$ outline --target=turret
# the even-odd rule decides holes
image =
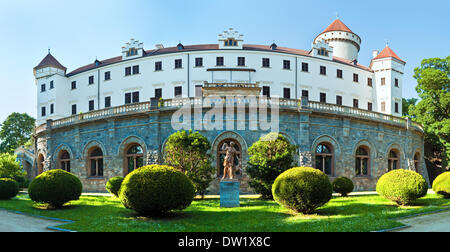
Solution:
[[[48,77],[52,75],[57,74],[63,76],[65,76],[67,68],[62,65],[51,55],[49,50],[47,55],[33,70],[35,78],[38,79],[45,77]]]

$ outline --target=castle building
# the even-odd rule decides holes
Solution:
[[[254,94],[272,99],[279,96],[280,104],[280,130],[298,149],[296,160],[297,165],[309,165],[322,170],[331,177],[346,176],[354,180],[357,190],[372,190],[380,176],[390,169],[413,169],[427,177],[423,156],[423,130],[421,126],[401,117],[404,62],[388,45],[380,52],[375,50],[369,66],[362,65],[357,61],[362,40],[338,18],[313,40],[312,47],[308,50],[281,47],[274,43],[270,45],[244,44],[244,35],[232,28],[219,34],[217,44],[179,45],[168,48],[160,44],[146,51],[142,42],[132,39],[122,47],[120,56],[104,60],[98,60],[69,72],[50,52],[34,69],[37,88],[37,124],[34,150],[26,163],[32,177],[46,170],[59,168],[69,170],[80,177],[86,191],[104,191],[104,185],[111,176],[123,176],[140,165],[161,162],[166,138],[175,131],[170,124],[171,117],[181,105],[175,102],[177,98],[193,100],[212,94],[222,96],[226,94]],[[221,144],[234,141],[240,153],[239,157],[244,166],[248,160],[247,149],[267,131],[245,129],[235,130],[200,130],[212,143],[211,153],[220,176]],[[245,182],[246,174],[242,174],[242,191],[252,191]],[[216,182],[211,187],[211,193],[216,189]]]

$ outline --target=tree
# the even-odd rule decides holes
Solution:
[[[19,162],[16,161],[16,155],[12,155],[8,153],[0,153],[0,178],[8,178],[13,179],[16,181],[23,187],[25,186],[25,173],[20,166]]]
[[[0,138],[1,142],[0,147],[0,152],[13,154],[14,150],[25,143],[30,140],[32,134],[35,127],[35,119],[31,117],[25,113],[15,113],[10,114],[4,122],[0,131]]]
[[[410,110],[415,106],[418,100],[419,99],[413,98],[408,99],[402,98],[402,116],[410,117],[411,118]]]
[[[414,79],[416,77],[418,85],[416,89],[421,100],[416,106],[412,106],[410,112],[416,122],[420,123],[424,126],[425,136],[425,155],[431,158],[436,157],[442,159],[442,167],[447,167],[450,159],[450,70],[450,55],[443,59],[439,58],[435,58],[425,59],[421,62],[421,66],[415,69]]]
[[[211,159],[209,154],[207,153],[211,147],[209,142],[206,137],[205,137],[198,132],[187,131],[180,131],[171,135],[166,142],[165,153],[165,163],[185,173],[194,184],[197,194],[203,196],[207,193],[207,189],[210,183],[214,178],[213,174],[215,170],[211,164]]]
[[[248,152],[250,156],[246,171],[250,178],[249,184],[256,192],[261,194],[263,199],[272,199],[272,186],[276,178],[285,171],[291,168],[293,164],[296,147],[290,144],[286,138],[282,135],[277,133],[270,133],[262,137],[249,148]]]

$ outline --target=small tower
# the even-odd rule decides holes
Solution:
[[[386,45],[386,46],[378,55],[378,51],[373,51],[373,58],[369,67],[375,72],[375,79],[379,112],[396,116],[402,116],[402,84],[404,69],[406,62],[400,59],[400,57],[396,55],[390,47]]]
[[[144,56],[144,54],[143,43],[140,43],[139,41],[132,38],[129,43],[128,41],[122,48],[122,59],[124,60],[136,58]]]
[[[333,48],[333,55],[351,61],[357,61],[361,43],[361,38],[356,34],[351,31],[341,20],[337,18],[334,22],[330,25],[320,34],[316,37],[313,44],[317,44],[322,40],[327,43]]]
[[[229,30],[225,31],[221,34],[218,35],[218,41],[219,49],[243,49],[243,39],[244,35],[241,34],[237,31],[233,30],[233,28],[229,28]]]
[[[51,75],[58,74],[62,76],[65,76],[67,68],[62,65],[51,55],[50,50],[49,51],[47,55],[37,66],[33,68],[34,75],[36,79],[38,79],[51,76]]]

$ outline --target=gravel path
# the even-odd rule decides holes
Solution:
[[[65,224],[65,222],[61,222],[29,216],[28,215],[20,214],[15,213],[3,210],[0,210],[0,232],[54,232],[53,230],[47,229],[47,227],[56,225]]]
[[[436,213],[424,215],[405,219],[401,219],[400,222],[408,226],[407,228],[399,229],[394,232],[450,232],[450,210],[446,211]]]

